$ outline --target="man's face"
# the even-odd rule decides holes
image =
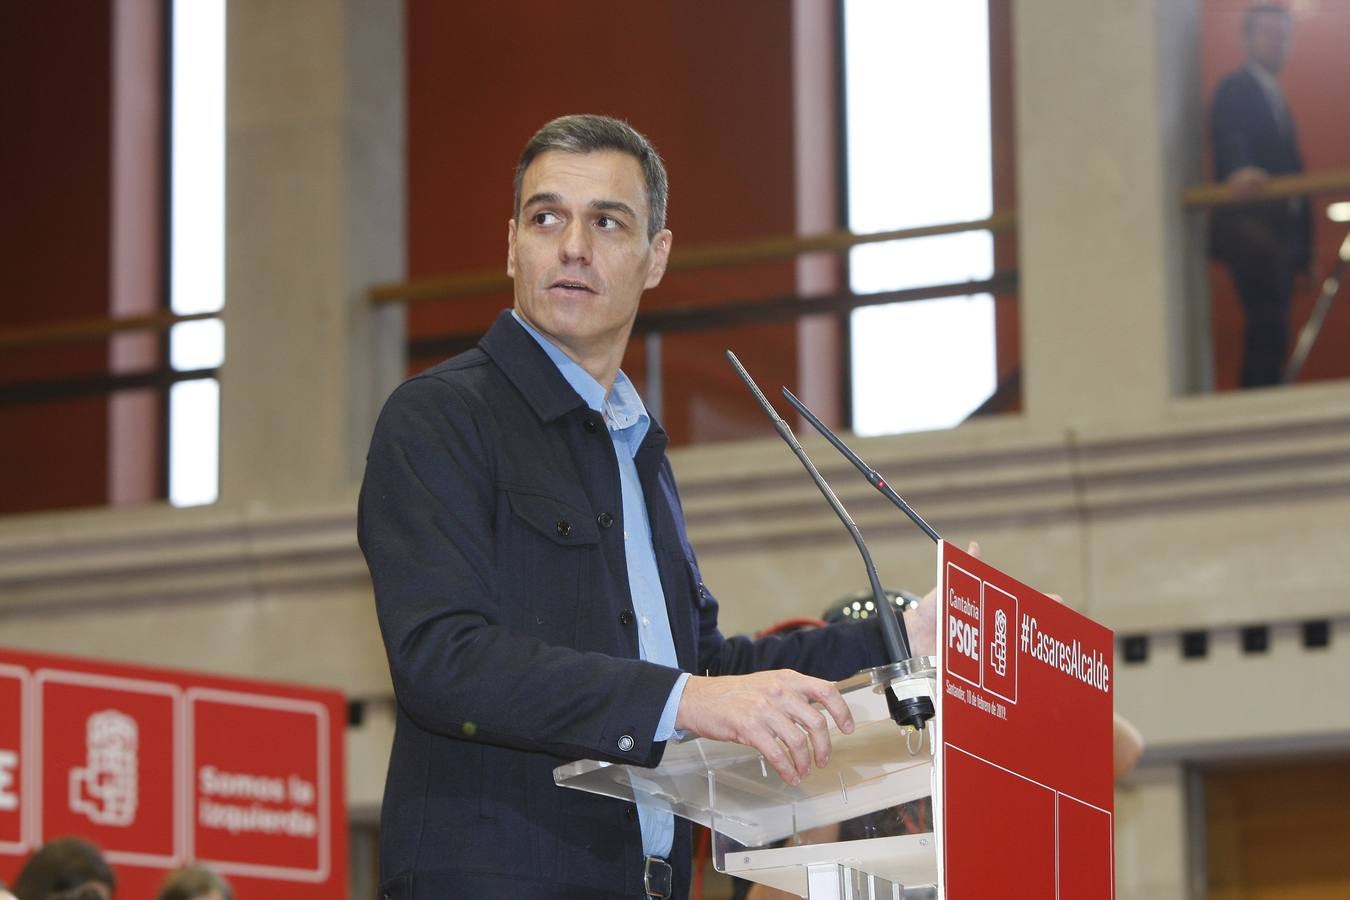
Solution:
[[[1288,58],[1291,40],[1291,21],[1284,15],[1273,13],[1262,13],[1255,16],[1246,40],[1246,47],[1249,60],[1257,64],[1273,74],[1280,71]]]
[[[523,174],[519,220],[509,220],[507,274],[513,278],[516,312],[578,361],[623,352],[643,291],[658,284],[664,272],[672,237],[666,229],[648,241],[648,203],[640,164],[633,156],[615,150],[579,154],[549,150],[535,158]]]

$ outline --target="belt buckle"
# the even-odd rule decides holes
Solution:
[[[643,881],[645,896],[651,898],[660,898],[664,900],[671,897],[672,891],[672,868],[669,863],[662,859],[650,856],[645,859]]]

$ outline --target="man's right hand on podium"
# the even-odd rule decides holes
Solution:
[[[708,738],[739,743],[756,749],[785,782],[796,786],[808,773],[813,761],[822,768],[829,760],[830,748],[828,720],[817,704],[822,705],[845,735],[854,731],[853,717],[834,683],[782,668],[745,675],[689,678],[677,710],[675,727]]]

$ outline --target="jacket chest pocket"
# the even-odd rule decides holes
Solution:
[[[552,495],[522,490],[506,489],[508,511],[499,538],[499,565],[504,583],[514,588],[503,593],[504,609],[511,624],[542,637],[557,636],[574,622],[583,587],[600,541],[599,528],[587,511]]]

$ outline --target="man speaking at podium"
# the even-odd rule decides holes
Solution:
[[[646,139],[621,121],[599,116],[568,116],[548,123],[527,143],[516,168],[514,214],[507,223],[507,272],[514,281],[514,309],[502,313],[477,347],[407,381],[391,395],[375,428],[360,499],[359,536],[370,570],[399,710],[381,820],[381,896],[388,899],[686,897],[690,872],[690,828],[668,812],[554,786],[554,767],[581,757],[654,767],[668,740],[682,730],[752,746],[789,783],[829,757],[825,708],[844,731],[853,730],[847,707],[830,682],[885,661],[876,620],[778,638],[724,638],[717,629],[717,602],[704,585],[688,538],[663,433],[620,368],[642,292],[661,281],[673,242],[665,223],[667,180],[660,158]],[[926,638],[932,622],[910,628]]]

